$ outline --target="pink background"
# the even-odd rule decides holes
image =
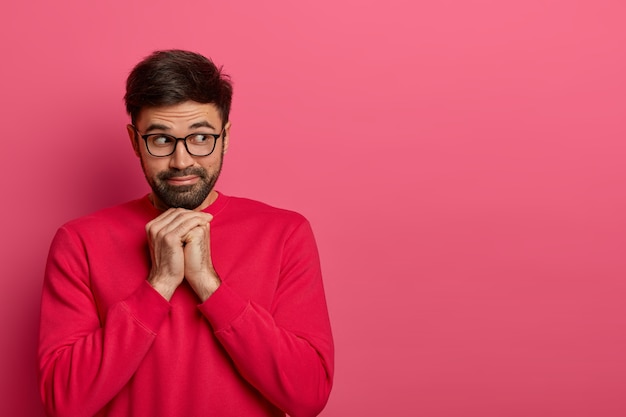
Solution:
[[[3,415],[42,417],[34,375],[40,289],[47,250],[55,229],[67,220],[144,194],[148,190],[125,134],[124,79],[134,63],[155,49],[178,47],[200,51],[222,64],[235,81],[232,139],[219,189],[227,194],[246,196],[303,212],[312,222],[320,248],[336,345],[336,385],[323,416],[569,416],[626,416],[626,6],[622,0],[545,0],[337,1],[117,1],[5,2],[0,6],[2,150],[0,154],[2,202],[0,393]]]

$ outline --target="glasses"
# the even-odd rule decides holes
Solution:
[[[172,155],[175,151],[178,141],[183,141],[185,147],[188,153],[193,156],[208,156],[214,151],[217,140],[222,136],[224,129],[219,134],[199,133],[192,133],[183,138],[179,138],[174,136],[162,133],[148,134],[142,135],[136,127],[132,126],[139,136],[145,141],[148,152],[153,156],[158,157],[164,157]]]

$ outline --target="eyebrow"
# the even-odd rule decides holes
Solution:
[[[169,127],[161,124],[156,123],[152,123],[154,124],[151,124],[146,128],[145,133],[148,133],[156,130],[161,131],[167,131],[171,130]],[[190,128],[188,129],[196,129],[202,127],[207,127],[211,129],[216,130],[214,126],[207,121],[202,121],[194,123],[188,127]]]
[[[146,128],[145,133],[147,133],[156,130],[161,130],[165,131],[169,130],[169,127],[159,124],[151,124]]]
[[[191,129],[196,129],[202,127],[207,127],[211,129],[216,130],[216,128],[211,124],[207,121],[200,121],[202,122],[197,122],[193,124],[188,128]]]

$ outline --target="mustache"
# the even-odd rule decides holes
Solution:
[[[157,174],[157,177],[161,180],[167,180],[173,178],[180,177],[189,176],[193,175],[202,178],[206,178],[207,174],[206,170],[201,167],[189,167],[182,170],[171,170],[163,171]]]

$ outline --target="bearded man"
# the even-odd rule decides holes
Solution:
[[[230,138],[232,87],[229,78],[206,57],[186,50],[157,51],[136,65],[127,79],[125,102],[131,120],[126,129],[134,152],[139,159],[151,192],[142,198],[71,221],[59,229],[50,247],[42,295],[39,352],[40,393],[49,416],[166,417],[222,416],[315,416],[325,407],[333,380],[333,345],[316,244],[309,223],[301,215],[247,199],[228,196],[215,189]]]

